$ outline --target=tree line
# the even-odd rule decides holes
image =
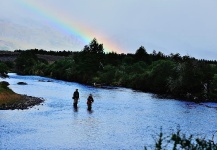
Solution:
[[[62,56],[68,56],[72,54],[74,52],[70,51],[64,51],[66,50],[60,51],[51,51],[53,50],[47,51],[42,49],[38,49],[34,48],[36,49],[29,49],[28,51],[32,52],[30,53],[38,54],[47,55]],[[20,50],[15,50],[14,52],[22,53],[22,52],[26,50],[22,50],[18,49]]]
[[[105,53],[104,51],[103,44],[99,44],[95,38],[89,44],[84,46],[82,50],[78,52],[72,52],[68,51],[61,54],[66,58],[53,62],[55,63],[50,64],[45,60],[37,58],[36,53],[50,54],[54,53],[43,50],[36,50],[38,49],[23,51],[19,50],[20,54],[15,61],[14,66],[15,72],[24,75],[36,75],[45,76],[58,79],[92,85],[94,83],[101,85],[118,86],[126,87],[147,92],[155,93],[163,97],[167,97],[193,101],[197,102],[206,101],[213,101],[217,102],[217,61],[199,60],[189,56],[180,56],[180,54],[175,54],[165,55],[161,52],[152,51],[149,55],[143,46],[139,47],[134,54],[118,54],[114,52]],[[13,67],[6,64],[3,68],[7,67],[9,68]]]

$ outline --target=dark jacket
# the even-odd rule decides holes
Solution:
[[[94,102],[94,100],[92,96],[89,96],[87,100],[87,104],[90,105]]]
[[[73,95],[73,99],[76,99],[74,98],[78,99],[79,97],[79,92],[77,91],[75,91]]]

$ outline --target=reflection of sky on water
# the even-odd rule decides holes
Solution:
[[[162,126],[163,132],[168,133],[175,132],[178,126],[185,134],[193,134],[201,136],[207,135],[206,138],[211,138],[212,134],[217,130],[216,126],[217,122],[217,104],[210,103],[206,104],[197,104],[189,102],[184,102],[173,100],[153,98],[151,94],[139,92],[124,88],[108,89],[95,88],[79,84],[50,79],[34,76],[17,76],[14,74],[10,74],[10,78],[6,80],[10,83],[10,87],[16,92],[21,94],[25,94],[38,97],[43,97],[45,100],[44,105],[36,106],[28,110],[0,111],[0,125],[1,141],[0,148],[3,149],[143,149],[144,145],[149,145],[153,144],[153,137],[159,133]],[[72,105],[72,94],[77,87],[80,93],[80,100],[76,111]],[[87,97],[91,92],[94,96],[94,100],[92,112],[87,110],[86,101]],[[20,81],[24,81],[29,85],[16,85]],[[51,80],[54,82],[40,82],[37,80]]]

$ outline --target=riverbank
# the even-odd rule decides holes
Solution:
[[[19,109],[21,110],[28,109],[36,105],[38,105],[45,101],[43,100],[45,99],[30,96],[18,94],[13,91],[6,86],[10,85],[8,83],[3,81],[3,82],[0,83],[0,110],[10,110]]]

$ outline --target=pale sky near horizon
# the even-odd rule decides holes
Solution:
[[[188,55],[200,59],[213,59],[217,60],[217,7],[217,0],[134,0],[64,0],[27,0],[33,4],[39,4],[34,11],[34,6],[29,5],[25,6],[25,0],[0,0],[0,20],[16,21],[24,25],[28,19],[28,22],[38,22],[38,26],[47,19],[53,15],[58,19],[61,15],[67,16],[64,20],[60,18],[62,25],[66,22],[70,22],[70,20],[76,20],[76,22],[86,27],[92,31],[91,37],[93,36],[97,39],[94,35],[94,31],[98,35],[102,35],[106,40],[104,44],[103,40],[99,41],[105,45],[108,40],[110,45],[116,45],[125,53],[135,53],[140,46],[144,46],[148,53],[152,53],[153,50],[160,51],[167,55],[171,53],[180,53],[181,56]],[[4,43],[8,42],[13,43],[13,35],[8,36],[6,30],[2,34],[0,32],[0,40],[4,39]],[[40,6],[49,12],[40,13]],[[49,44],[46,45],[44,49],[49,48]],[[80,35],[85,37],[85,32]],[[61,14],[55,16],[55,13]],[[3,37],[7,35],[7,39]],[[38,35],[34,35],[35,38]]]

